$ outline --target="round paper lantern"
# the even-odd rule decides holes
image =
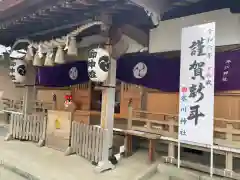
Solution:
[[[89,52],[88,61],[88,74],[91,81],[96,82],[103,82],[107,79],[109,71],[110,65],[110,57],[109,53],[105,49],[99,48],[95,49],[94,49]]]
[[[10,64],[10,74],[9,74],[11,78],[14,83],[22,83],[26,80],[27,66],[26,62],[24,60],[20,60],[18,59],[16,60],[12,60]]]

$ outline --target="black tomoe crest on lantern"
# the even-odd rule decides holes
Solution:
[[[108,52],[104,49],[100,48],[98,48],[90,51],[88,57],[88,74],[91,81],[96,82],[103,82],[107,79],[110,67],[110,56]]]
[[[99,60],[98,64],[101,70],[105,72],[108,72],[110,67],[110,58],[107,56],[102,56]]]
[[[26,66],[25,65],[21,65],[17,67],[17,71],[21,76],[25,76],[26,74]]]
[[[9,74],[11,78],[14,83],[23,83],[26,79],[27,67],[26,62],[22,60],[16,59],[17,60],[12,60],[10,66],[10,72]]]

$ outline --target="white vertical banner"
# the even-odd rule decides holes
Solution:
[[[180,86],[179,93],[179,135],[178,133],[179,142],[188,144],[210,145],[212,148],[213,142],[214,120],[214,89],[215,55],[215,22],[211,23],[204,24],[188,27],[182,29],[181,52]],[[179,148],[179,155],[180,153],[180,146]]]

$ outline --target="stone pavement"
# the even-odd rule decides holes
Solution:
[[[27,180],[23,177],[22,177],[19,175],[9,170],[3,169],[5,168],[0,168],[0,180]]]
[[[6,135],[8,131],[6,127],[5,129],[5,127],[0,125],[0,136],[5,136]]]
[[[46,147],[40,148],[30,142],[12,141],[4,142],[4,137],[0,136],[0,160],[2,160],[6,163],[11,165],[23,171],[27,172],[41,180],[77,180],[81,179],[86,180],[96,180],[94,179],[103,180],[131,180],[138,176],[138,174],[145,170],[150,166],[147,162],[147,152],[143,151],[140,151],[130,158],[123,159],[117,166],[114,170],[99,174],[94,172],[94,169],[90,162],[80,157],[75,155],[65,157],[63,153]]]

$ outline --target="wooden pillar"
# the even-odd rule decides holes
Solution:
[[[225,161],[225,168],[224,172],[227,177],[232,177],[233,167],[233,153],[231,152],[226,152]],[[228,142],[232,142],[232,131],[233,127],[232,124],[227,124],[227,128],[226,139]]]
[[[168,145],[168,157],[171,164],[172,162],[175,157],[175,146],[174,142],[172,142],[170,141]],[[170,119],[169,122],[169,135],[171,138],[174,133],[174,123],[175,125],[174,119]]]
[[[102,92],[102,102],[101,121],[101,126],[104,128],[108,129],[109,137],[109,148],[112,148],[113,130],[114,122],[115,96],[116,77],[116,61],[113,59],[111,59],[111,63],[109,73],[108,78],[104,84],[105,87]],[[109,51],[110,55],[111,53],[111,47],[110,45],[105,48]]]
[[[102,91],[102,96],[101,117],[101,127],[105,129],[106,134],[103,143],[103,152],[102,156],[103,158],[102,163],[98,165],[96,169],[98,172],[102,172],[106,170],[113,169],[115,166],[108,160],[109,156],[112,156],[112,147],[113,135],[114,117],[115,97],[116,75],[116,60],[112,59],[111,57],[112,51],[112,47],[110,44],[110,38],[109,38],[106,44],[107,44],[105,48],[109,53],[110,54],[111,62],[108,77],[106,81],[104,83],[104,88]],[[109,31],[111,23],[111,16],[107,14],[103,14],[102,16],[102,20],[105,24],[105,26],[101,28],[105,33],[109,34]]]
[[[37,94],[36,90],[35,83],[36,72],[35,67],[29,64],[27,67],[26,81],[25,84],[25,92],[23,102],[24,100],[23,107],[23,113],[25,114],[29,114],[33,112],[35,104],[34,106],[34,104],[36,100],[36,96]]]
[[[104,12],[102,13],[101,14],[101,20],[105,23],[101,26],[102,34],[109,37],[108,38],[108,39],[105,46],[105,49],[109,52],[111,61],[108,77],[106,81],[104,83],[104,87],[105,87],[102,91],[102,98],[101,123],[101,127],[108,129],[109,136],[109,140],[108,144],[109,144],[108,148],[111,149],[112,147],[113,134],[114,118],[115,96],[116,88],[115,90],[116,84],[116,60],[115,60],[111,57],[112,55],[112,46],[110,41],[109,32],[110,29],[112,24],[112,16],[109,14]]]
[[[149,161],[150,163],[154,162],[156,157],[155,158],[156,154],[156,140],[154,139],[149,139],[149,150],[148,155]]]
[[[24,98],[23,101],[24,101],[23,106],[23,113],[26,114],[31,114],[34,110],[34,103],[36,99],[36,91],[34,86],[25,86]]]
[[[147,109],[147,88],[143,87],[141,87],[141,110],[146,111]]]

